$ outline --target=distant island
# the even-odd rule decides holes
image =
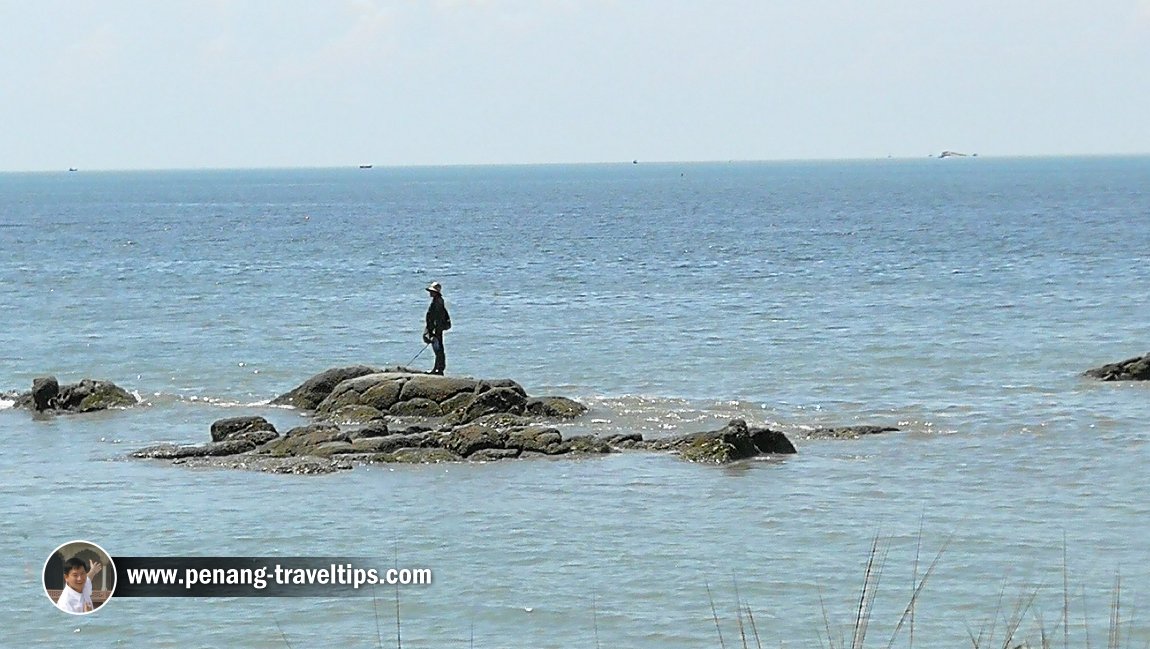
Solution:
[[[976,157],[979,155],[977,153],[968,155],[968,154],[948,150],[944,150],[938,157],[940,158],[959,157]]]

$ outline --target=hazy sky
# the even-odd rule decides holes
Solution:
[[[947,149],[991,155],[1150,153],[1150,0],[323,0],[65,0],[0,0],[0,170],[317,166],[751,159],[921,157]]]

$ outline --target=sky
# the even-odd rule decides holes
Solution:
[[[234,168],[744,160],[922,157],[948,150],[991,156],[1150,154],[1150,0],[362,0],[0,0],[0,170]]]

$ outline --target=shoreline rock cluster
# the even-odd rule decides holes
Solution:
[[[723,464],[764,454],[793,454],[797,450],[782,432],[750,427],[742,420],[734,420],[719,430],[648,440],[638,433],[603,436],[583,435],[566,437],[550,422],[573,419],[587,412],[586,406],[565,397],[530,397],[519,384],[509,379],[487,380],[431,375],[398,368],[380,370],[363,365],[327,370],[271,402],[276,405],[288,405],[312,412],[313,422],[281,433],[268,421],[258,416],[217,420],[211,427],[211,441],[200,444],[161,444],[136,451],[132,457],[169,460],[182,465],[244,468],[283,473],[325,473],[351,468],[354,464],[486,461],[535,457],[582,457],[602,455],[623,450],[647,450],[675,452],[688,461]]]
[[[1150,354],[1141,356],[1087,370],[1083,375],[1105,381],[1135,381],[1150,380]]]

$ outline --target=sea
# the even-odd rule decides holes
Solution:
[[[1150,158],[1146,157],[984,158],[453,167],[22,173],[0,173],[0,392],[28,391],[35,377],[110,380],[138,395],[141,406],[82,415],[37,415],[0,400],[0,605],[4,647],[382,647],[617,648],[943,646],[1147,646],[1150,642],[1150,384],[1100,382],[1080,375],[1089,368],[1150,352]],[[420,338],[431,281],[441,281],[454,326],[446,338],[448,375],[515,379],[532,395],[565,395],[587,404],[591,412],[560,427],[565,434],[635,432],[651,437],[715,429],[736,418],[786,432],[799,453],[718,466],[691,464],[664,452],[623,452],[595,458],[364,467],[317,477],[192,468],[129,458],[130,452],[158,442],[207,442],[213,420],[261,414],[283,431],[310,422],[306,413],[267,404],[319,371],[348,364],[432,366]],[[44,563],[58,545],[82,538],[122,557],[343,557],[434,571],[432,585],[370,588],[332,597],[112,598],[92,615],[57,612],[43,590]],[[811,428],[855,425],[895,426],[900,431],[846,440],[805,439]]]

